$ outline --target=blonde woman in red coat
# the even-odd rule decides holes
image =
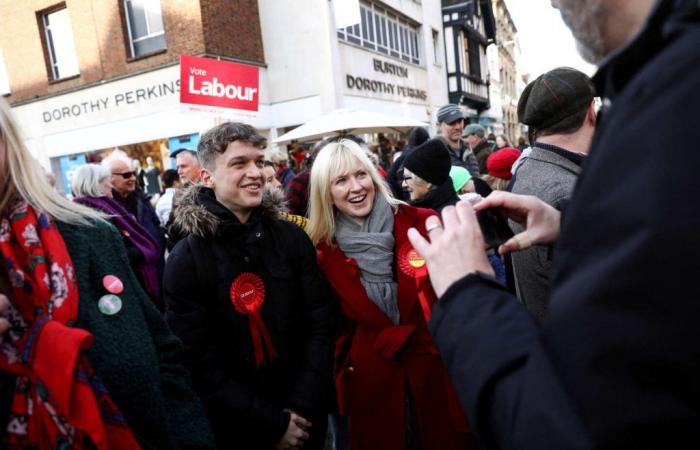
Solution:
[[[407,238],[407,230],[413,226],[425,235],[425,219],[435,212],[408,206],[390,196],[389,189],[359,145],[352,140],[341,140],[322,149],[315,160],[310,179],[309,234],[318,251],[319,265],[339,299],[342,315],[341,335],[336,344],[335,377],[340,413],[349,420],[349,447],[353,450],[434,450],[475,449],[476,445],[445,368],[428,332],[426,323],[435,295],[428,281],[425,263],[414,251]]]

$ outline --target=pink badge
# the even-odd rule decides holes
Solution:
[[[121,280],[113,275],[106,275],[103,279],[103,285],[106,290],[112,294],[121,294],[124,288]]]

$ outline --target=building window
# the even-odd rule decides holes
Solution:
[[[124,0],[125,9],[129,36],[130,49],[132,57],[138,57],[166,49],[166,45],[160,0]]]
[[[467,73],[473,77],[482,80],[483,78],[481,72],[481,46],[479,42],[474,38],[466,38],[467,42],[468,60],[468,68]]]
[[[375,4],[360,3],[361,24],[351,26],[338,30],[338,37],[342,40],[353,44],[360,45],[370,50],[415,64],[421,64],[421,58],[419,32],[419,25],[396,15]]]
[[[5,95],[10,94],[11,90],[10,89],[9,81],[3,55],[2,49],[0,49],[0,95]]]
[[[64,7],[61,9],[42,14],[42,21],[45,34],[47,51],[50,62],[53,80],[57,80],[71,77],[80,74],[79,67],[70,20],[67,8]]]

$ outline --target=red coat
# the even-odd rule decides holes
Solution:
[[[394,217],[395,256],[400,324],[396,325],[369,299],[361,283],[360,272],[355,260],[347,258],[337,245],[333,248],[324,243],[318,245],[319,266],[339,298],[344,323],[336,347],[335,379],[341,413],[349,418],[350,448],[354,450],[406,450],[406,391],[410,388],[413,414],[411,435],[421,449],[432,450],[473,449],[476,444],[447,373],[429,334],[420,301],[416,278],[403,271],[400,260],[410,246],[406,231],[413,226],[425,235],[425,219],[435,212],[401,205]],[[424,278],[421,289],[430,306],[436,300],[429,281]]]

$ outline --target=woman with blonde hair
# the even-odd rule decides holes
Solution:
[[[0,407],[0,421],[5,427],[0,447],[9,449],[32,448],[43,450],[58,448],[112,450],[148,448],[169,449],[208,449],[215,447],[200,403],[188,383],[186,372],[180,362],[181,344],[170,332],[155,308],[141,289],[129,265],[118,233],[105,219],[103,214],[65,199],[49,187],[41,167],[30,155],[11,117],[8,103],[0,99],[0,282],[0,297],[9,299],[8,312],[10,327],[0,345],[0,396],[5,400]]]
[[[426,325],[435,296],[428,281],[425,263],[411,247],[406,234],[410,227],[416,228],[425,236],[430,230],[425,229],[425,219],[435,212],[409,206],[391,196],[389,189],[361,147],[353,141],[345,139],[329,144],[318,153],[311,172],[308,232],[319,253],[319,265],[339,298],[342,315],[341,335],[336,343],[335,377],[340,413],[349,419],[349,447],[355,450],[381,449],[385,450],[428,449],[443,450],[476,448],[474,440],[460,407],[448,375],[429,334]]]

